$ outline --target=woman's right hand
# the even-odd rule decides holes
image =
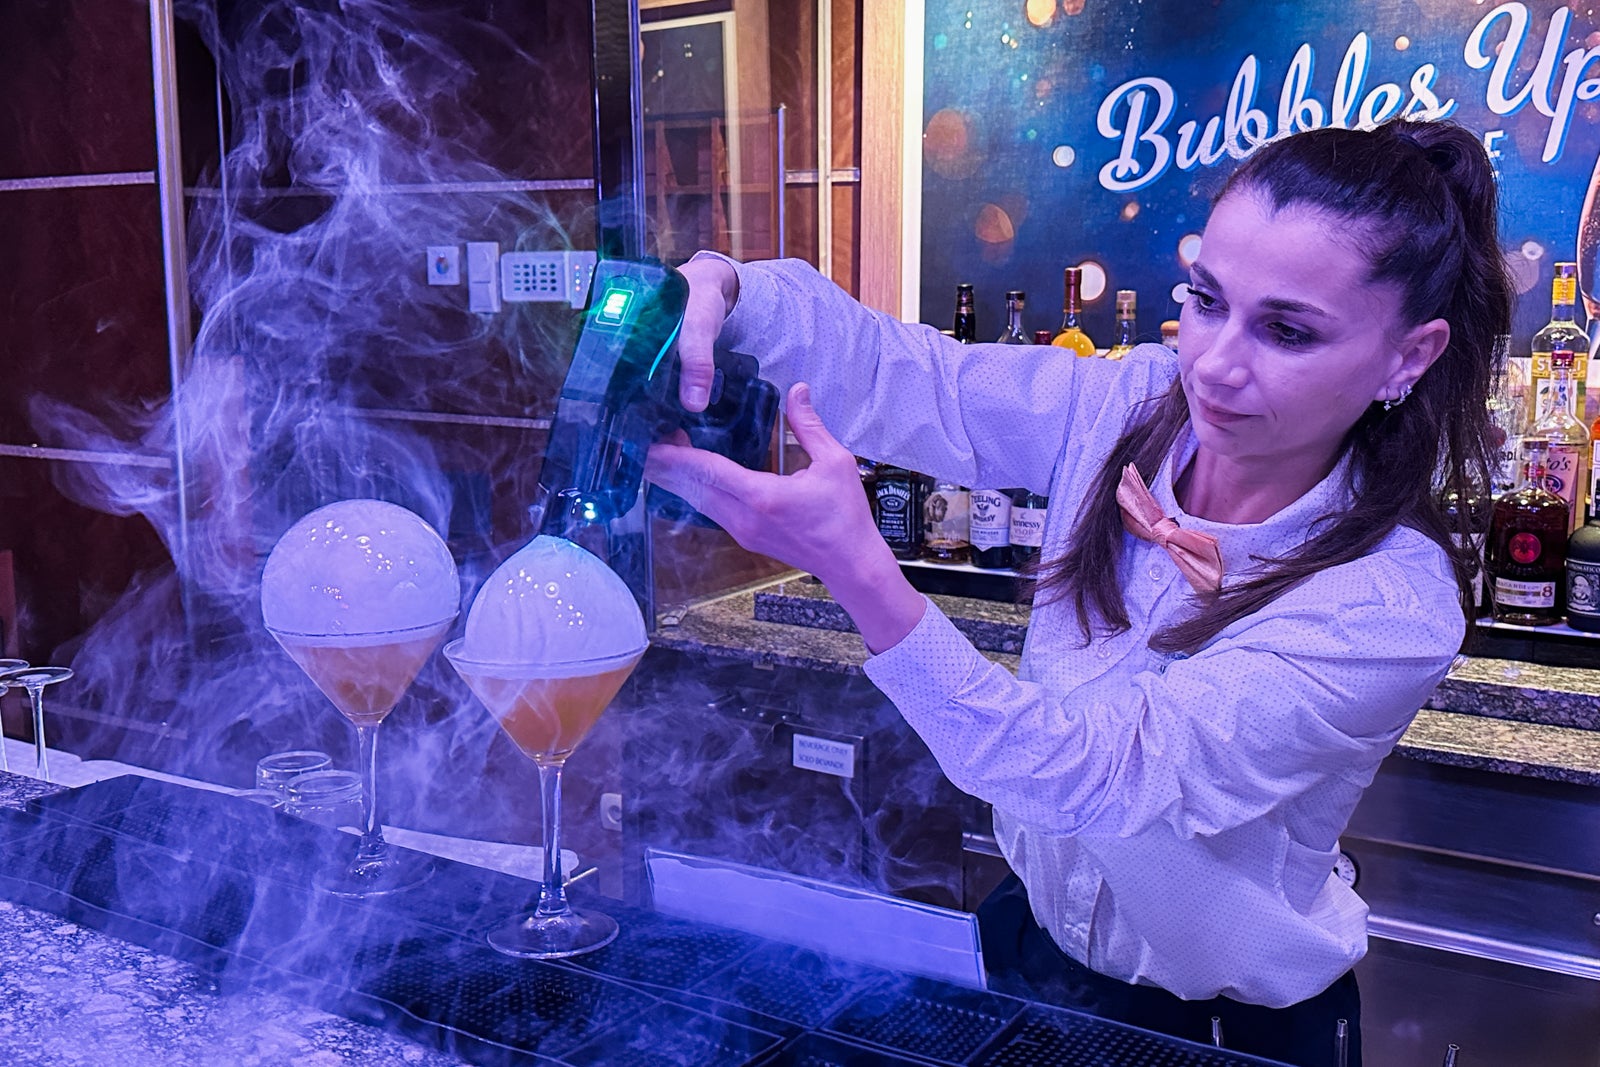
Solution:
[[[689,283],[690,289],[677,345],[680,368],[680,400],[686,410],[693,412],[703,411],[707,405],[714,374],[713,347],[722,327],[738,298],[738,276],[729,264],[716,256],[700,255],[676,268]]]

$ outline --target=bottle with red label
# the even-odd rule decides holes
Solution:
[[[1489,591],[1494,621],[1527,625],[1549,625],[1561,621],[1563,583],[1569,512],[1566,502],[1546,489],[1546,444],[1534,440],[1529,446],[1522,484],[1514,491],[1501,496],[1494,504],[1488,544],[1487,565],[1492,580]]]

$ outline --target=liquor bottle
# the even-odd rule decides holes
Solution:
[[[1495,460],[1492,472],[1492,496],[1498,496],[1515,488],[1520,470],[1520,439],[1526,428],[1526,404],[1517,371],[1508,363],[1497,375],[1487,402],[1495,445]]]
[[[1116,292],[1116,339],[1106,354],[1107,359],[1121,359],[1136,345],[1136,291],[1125,289]]]
[[[1082,269],[1078,267],[1066,267],[1064,273],[1064,302],[1062,326],[1054,336],[1051,344],[1072,350],[1079,356],[1094,356],[1097,347],[1084,330],[1081,323],[1082,301],[1081,295]]]
[[[922,558],[931,562],[947,564],[964,564],[969,562],[971,554],[970,531],[970,497],[968,489],[948,481],[936,481],[926,497],[923,505],[924,531]]]
[[[1050,345],[1051,341],[1051,331],[1044,329],[1034,330],[1033,337],[1033,343],[1036,345]]]
[[[1567,542],[1565,591],[1566,597],[1566,616],[1568,625],[1577,630],[1594,633],[1600,632],[1600,517],[1591,517],[1586,524],[1573,533]]]
[[[973,489],[970,495],[970,541],[972,549],[972,565],[982,569],[1007,569],[1011,564],[1010,528],[1012,507],[1011,498],[1005,490],[987,489]]]
[[[877,504],[875,488],[876,480],[876,464],[871,460],[856,456],[858,475],[860,479],[874,519],[875,524],[877,520]]]
[[[1489,529],[1492,506],[1492,498],[1480,491],[1472,491],[1464,496],[1451,488],[1442,494],[1440,501],[1453,541],[1466,556],[1471,574],[1471,594],[1473,607],[1480,613],[1485,609],[1484,552],[1486,539]],[[1469,534],[1461,533],[1461,519],[1464,510]]]
[[[1558,349],[1571,351],[1576,355],[1571,368],[1574,390],[1569,399],[1573,414],[1581,419],[1585,417],[1585,387],[1590,340],[1586,332],[1575,323],[1576,281],[1576,263],[1556,263],[1552,291],[1552,320],[1534,335],[1531,344],[1531,380],[1529,384],[1529,419],[1535,423],[1546,414],[1551,403],[1553,384],[1550,361],[1551,354]]]
[[[1013,493],[1013,506],[1011,512],[1010,534],[1013,566],[1020,568],[1038,559],[1042,545],[1043,531],[1049,501],[1048,497],[1023,489],[1015,489]]]
[[[1589,481],[1587,475],[1591,446],[1590,432],[1570,413],[1569,402],[1572,387],[1571,378],[1574,353],[1558,348],[1550,357],[1552,400],[1544,416],[1536,422],[1524,439],[1524,453],[1535,441],[1543,446],[1546,463],[1545,488],[1563,499],[1569,510],[1569,533],[1581,524]]]
[[[1534,442],[1520,488],[1499,498],[1494,504],[1488,548],[1488,561],[1493,618],[1497,621],[1530,625],[1548,625],[1560,621],[1563,575],[1568,529],[1567,505],[1544,487],[1545,445]]]
[[[953,337],[964,344],[972,344],[977,342],[977,331],[974,293],[972,284],[962,283],[957,285],[957,295],[953,326]]]
[[[1162,344],[1174,352],[1178,352],[1178,337],[1180,325],[1179,320],[1169,319],[1162,322],[1160,327]]]
[[[919,558],[922,542],[922,477],[915,472],[893,465],[880,463],[875,470],[874,490],[878,530],[897,559],[914,560]]]
[[[1025,292],[1018,290],[1011,290],[1006,292],[1007,314],[1007,326],[998,339],[998,343],[1020,345],[1029,343],[1022,324],[1022,314],[1025,307]]]

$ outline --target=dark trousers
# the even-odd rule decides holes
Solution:
[[[1023,884],[1012,874],[982,904],[978,913],[983,954],[992,991],[1082,1011],[1099,1017],[1201,1043],[1211,1043],[1211,1018],[1220,1017],[1223,1047],[1303,1067],[1337,1067],[1335,1036],[1338,1019],[1348,1020],[1348,1065],[1360,1067],[1360,1006],[1355,974],[1349,971],[1320,994],[1285,1008],[1269,1008],[1220,997],[1190,1002],[1156,987],[1131,984],[1093,972],[1066,955],[1034,920]]]

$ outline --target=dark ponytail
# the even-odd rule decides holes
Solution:
[[[1455,548],[1451,533],[1469,534],[1467,508],[1458,509],[1459,528],[1452,530],[1434,494],[1438,484],[1468,496],[1488,485],[1493,448],[1487,401],[1496,370],[1496,339],[1509,331],[1513,290],[1498,248],[1496,183],[1488,159],[1475,134],[1453,123],[1393,121],[1371,130],[1326,129],[1304,132],[1264,146],[1232,175],[1216,200],[1248,192],[1279,210],[1295,204],[1344,220],[1372,263],[1370,283],[1394,285],[1402,295],[1400,314],[1407,327],[1442,317],[1452,327],[1448,347],[1417,382],[1408,400],[1391,411],[1372,404],[1346,435],[1354,502],[1293,553],[1258,563],[1250,577],[1215,596],[1198,600],[1195,613],[1154,635],[1149,646],[1159,651],[1194,652],[1222,631],[1322,570],[1368,555],[1398,524],[1415,528],[1444,547],[1454,561],[1464,612],[1471,621],[1469,557]],[[1153,398],[1131,411],[1126,429],[1096,476],[1065,554],[1041,569],[1037,600],[1072,599],[1085,634],[1116,633],[1130,628],[1119,575],[1124,535],[1114,495],[1121,468],[1132,461],[1149,482],[1188,423],[1187,403],[1179,381],[1166,396]]]

